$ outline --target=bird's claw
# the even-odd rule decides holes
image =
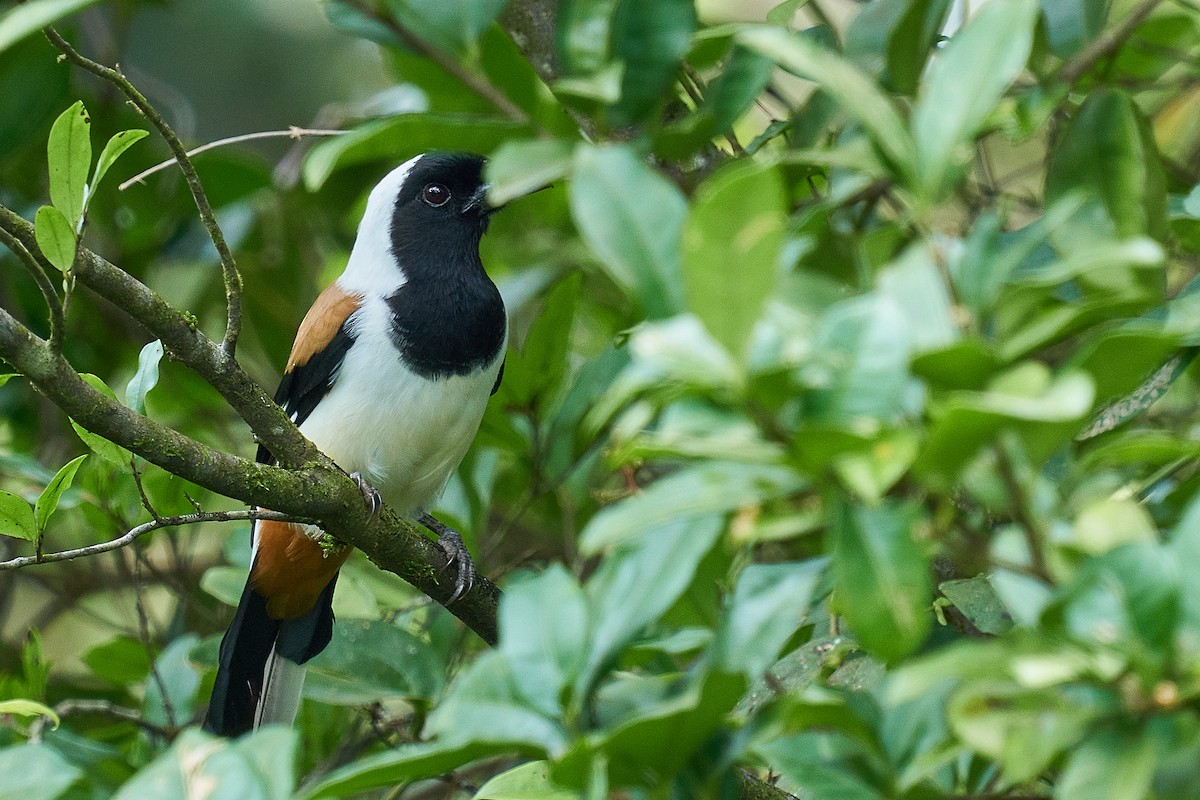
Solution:
[[[472,559],[461,535],[457,531],[426,513],[421,519],[422,524],[438,535],[437,544],[447,556],[447,561],[442,570],[443,572],[453,566],[456,571],[454,590],[447,600],[446,605],[454,603],[466,596],[472,588],[476,574]]]
[[[350,473],[350,476],[356,483],[369,509],[370,515],[370,519],[372,522],[377,518],[382,506],[382,499],[379,491],[366,480],[358,471]]]

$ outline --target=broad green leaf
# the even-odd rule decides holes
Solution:
[[[577,147],[569,197],[572,216],[579,231],[608,273],[617,284],[632,291],[650,319],[668,316],[683,309],[680,272],[680,237],[687,210],[686,200],[672,184],[649,168],[631,149],[622,145],[602,147]]]
[[[6,714],[27,717],[45,716],[51,720],[54,728],[58,727],[60,723],[60,718],[54,710],[41,703],[24,699],[13,699],[0,702],[0,715]]]
[[[200,581],[200,588],[218,600],[228,605],[236,607],[239,603],[248,575],[248,569],[238,566],[231,566],[220,565],[211,567],[205,571]]]
[[[786,203],[784,187],[777,168],[744,161],[727,166],[705,181],[698,191],[684,225],[682,238],[683,272],[688,307],[736,358],[744,357],[752,330],[762,314],[767,300],[774,293],[780,271],[780,251],[783,245],[786,222]]]
[[[474,795],[475,800],[577,800],[579,796],[576,791],[565,789],[555,784],[550,775],[550,762],[534,761],[517,766],[489,779]]]
[[[506,141],[489,159],[485,172],[486,178],[490,186],[488,198],[492,206],[499,206],[544,187],[566,175],[570,168],[573,155],[574,144],[568,141],[556,140]]]
[[[806,4],[809,0],[784,0],[769,10],[766,16],[766,21],[772,24],[783,26],[789,26],[797,11]]]
[[[580,300],[581,276],[575,273],[559,281],[547,294],[543,310],[530,329],[519,353],[509,352],[500,391],[506,405],[543,411],[567,375],[569,369],[568,354],[570,350],[572,327]]]
[[[601,69],[609,60],[610,34],[613,16],[619,0],[567,0],[559,5],[557,19],[557,44],[565,71],[570,74],[591,74]]]
[[[1153,722],[1129,726],[1120,730],[1109,728],[1094,732],[1069,754],[1064,768],[1055,788],[1054,800],[1140,800],[1148,795],[1159,755],[1160,740],[1166,737],[1154,735]]]
[[[591,519],[580,537],[580,548],[583,553],[594,555],[608,548],[642,540],[662,526],[728,512],[787,496],[803,488],[804,482],[793,470],[781,466],[719,462],[703,462],[683,468],[649,485],[646,489],[603,509]]]
[[[499,614],[500,634],[500,650],[509,662],[518,690],[530,704],[551,717],[561,715],[563,689],[572,686],[584,664],[590,635],[590,625],[584,593],[573,577],[557,564],[539,575],[509,584],[501,601]]]
[[[427,700],[436,696],[444,687],[445,671],[437,653],[423,639],[391,623],[338,617],[330,645],[308,663],[308,673],[304,689],[305,695],[325,703],[350,706],[365,705],[393,698]]]
[[[447,742],[504,743],[511,750],[542,753],[554,757],[561,756],[567,748],[568,739],[559,717],[548,717],[529,705],[517,688],[513,669],[501,651],[491,650],[482,654],[459,673],[429,717],[426,733]]]
[[[0,773],[4,778],[0,783],[0,800],[53,800],[61,795],[83,775],[80,769],[67,761],[53,748],[45,744],[33,744],[25,743],[0,749]]]
[[[965,162],[971,153],[971,144],[1009,85],[1021,72],[1029,56],[1038,6],[1035,0],[1009,0],[983,6],[968,25],[935,55],[913,112],[913,136],[916,142],[920,179],[928,201],[937,200],[948,186],[950,170]]]
[[[10,379],[20,376],[16,373],[6,373],[4,374],[0,374],[0,387],[3,387]]]
[[[669,522],[649,531],[635,542],[620,549],[606,558],[585,586],[592,617],[595,622],[587,665],[577,682],[575,693],[577,697],[584,697],[602,668],[634,635],[661,616],[689,586],[700,562],[714,546],[724,527],[721,516],[708,516]]]
[[[1102,0],[1043,0],[1041,8],[1050,49],[1055,55],[1063,59],[1067,59],[1075,55],[1098,36],[1104,25],[1108,4]]]
[[[398,166],[409,158],[431,150],[460,150],[484,153],[494,151],[503,141],[529,133],[526,126],[506,120],[462,114],[407,113],[368,122],[349,133],[324,140],[313,146],[305,159],[303,174],[305,186],[311,191],[318,190],[335,170],[360,163],[379,161]]]
[[[140,352],[138,362],[138,369],[127,385],[126,390],[126,405],[139,414],[145,414],[145,399],[148,392],[157,384],[159,377],[159,364],[164,353],[164,348],[161,340],[155,340],[146,344]]]
[[[35,518],[38,532],[44,531],[50,517],[57,508],[62,493],[69,489],[79,468],[87,455],[76,457],[61,468],[40,495],[35,504]]]
[[[1000,598],[986,576],[980,575],[973,578],[947,581],[939,584],[938,589],[980,632],[993,635],[1000,635],[1009,631],[1012,627],[1012,621],[1005,610]]]
[[[914,507],[889,503],[873,509],[842,504],[836,513],[831,534],[834,580],[839,609],[857,638],[867,650],[890,663],[914,651],[924,640],[930,629],[932,592],[929,563],[915,537],[915,529],[922,519]]]
[[[219,738],[194,728],[185,729],[167,751],[136,773],[114,796],[114,800],[142,800],[146,798],[189,798],[201,795],[212,800],[235,800],[239,798],[254,798],[264,800],[285,800],[291,796],[294,783],[292,765],[296,743],[295,732],[274,726],[267,726],[235,741]]]
[[[401,25],[425,41],[444,51],[461,55],[473,52],[476,48],[476,41],[503,9],[508,0],[472,0],[468,2],[447,3],[436,0],[388,0],[387,7]]]
[[[743,45],[773,60],[781,67],[798,76],[815,82],[869,133],[876,146],[902,177],[916,176],[916,146],[891,101],[870,78],[857,68],[834,53],[803,37],[775,27],[754,27],[740,31],[736,38]]]
[[[129,129],[113,135],[105,145],[98,159],[90,186],[90,192],[94,193],[110,167],[133,144],[149,135],[148,131],[140,129]]]
[[[998,761],[1003,769],[1005,782],[1022,783],[1038,776],[1059,755],[1073,746],[1085,733],[1089,724],[1104,711],[1083,692],[1065,692],[1058,687],[1047,689],[1028,689],[1012,683],[986,680],[970,682],[954,693],[946,712],[954,732],[974,750]]]
[[[141,682],[148,676],[151,664],[150,655],[142,642],[127,636],[118,636],[105,643],[89,649],[83,656],[83,661],[98,678],[118,686],[125,686]]]
[[[908,95],[914,94],[920,77],[946,16],[950,3],[945,0],[875,0],[866,5],[854,19],[846,33],[845,50],[846,57],[863,69],[878,76],[898,92]]]
[[[24,3],[18,3],[0,16],[0,53],[17,42],[97,2],[97,0],[29,0]]]
[[[32,507],[20,496],[0,490],[0,534],[35,542],[38,535],[38,528]]]
[[[455,741],[435,741],[408,745],[362,757],[331,772],[307,787],[297,795],[298,800],[318,800],[335,797],[348,797],[381,787],[392,787],[446,774],[481,758],[512,752],[511,744]]]
[[[673,83],[681,61],[690,49],[697,22],[694,0],[657,0],[651,3],[640,0],[620,0],[611,21],[610,37],[613,57],[624,63],[620,100],[610,111],[611,120],[618,126],[636,123],[651,110]]]
[[[1164,242],[1168,231],[1165,177],[1149,125],[1132,99],[1118,89],[1099,89],[1089,94],[1064,131],[1050,158],[1045,187],[1047,201],[1052,202],[1070,193],[1085,192],[1088,199],[1080,225],[1064,228],[1054,239],[1064,248],[1095,245],[1098,236],[1123,239],[1142,235]]]
[[[49,185],[51,202],[68,220],[72,232],[78,232],[87,200],[87,180],[91,167],[90,118],[82,101],[78,101],[59,116],[52,127],[48,141]]]
[[[144,701],[144,715],[151,722],[162,725],[176,725],[185,723],[190,717],[196,704],[201,677],[198,667],[189,656],[199,640],[195,633],[187,633],[173,640],[161,653],[155,661],[154,670],[157,679],[147,682]]]
[[[71,424],[76,433],[82,440],[96,455],[122,469],[129,468],[131,456],[130,452],[124,448],[102,437],[87,430],[72,419]],[[116,396],[112,391],[99,377],[89,374],[81,374],[80,377],[93,388],[110,399],[116,401]]]
[[[743,672],[750,681],[757,680],[775,660],[784,644],[805,623],[810,603],[818,582],[827,564],[827,559],[821,558],[801,563],[753,564],[745,568],[739,577],[715,647],[717,665],[720,669]]]
[[[943,271],[936,264],[944,256],[926,242],[909,246],[893,263],[881,269],[877,283],[880,294],[890,298],[905,317],[914,355],[951,346],[961,334],[953,319],[952,305]]]
[[[847,424],[866,418],[889,420],[898,413],[908,379],[908,365],[911,344],[904,315],[892,299],[879,294],[858,297],[835,305],[822,319],[814,342],[812,355],[800,370],[801,381],[811,387],[807,412],[814,421]]]
[[[38,246],[52,265],[65,274],[73,265],[76,253],[76,236],[72,229],[71,224],[59,209],[52,206],[42,206],[38,211],[35,218],[35,234]]]
[[[855,757],[860,755],[857,749],[837,734],[812,732],[778,737],[763,742],[754,749],[759,757],[792,785],[801,788],[802,796],[817,798],[836,798],[840,800],[881,800],[884,796],[868,782],[858,775],[843,762],[835,760],[836,756]]]

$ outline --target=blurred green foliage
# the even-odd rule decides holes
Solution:
[[[965,24],[945,0],[873,0],[859,7],[790,0],[748,22],[715,24],[686,0],[562,0],[550,52],[535,52],[497,0],[325,0],[328,33],[379,44],[379,56],[337,76],[352,85],[331,117],[297,105],[293,113],[346,125],[350,134],[278,150],[215,149],[196,162],[247,283],[242,363],[272,385],[306,305],[344,264],[367,190],[390,167],[432,147],[488,152],[495,200],[517,198],[484,239],[484,258],[507,300],[513,333],[505,380],[438,512],[466,532],[481,571],[504,584],[500,646],[489,651],[423,596],[355,556],[338,584],[336,638],[312,666],[295,732],[268,729],[228,743],[194,729],[212,682],[218,638],[249,567],[245,528],[210,526],[161,532],[113,555],[1,573],[0,798],[463,796],[486,798],[737,797],[746,769],[803,798],[1053,797],[1059,800],[1200,799],[1200,511],[1194,347],[1200,346],[1200,69],[1200,13],[1193,4],[991,0]],[[33,31],[52,19],[86,48],[150,53],[144,26],[195,7],[126,2],[31,1],[0,12],[0,201],[61,237],[86,210],[84,241],[219,334],[225,316],[219,269],[179,176],[166,170],[121,193],[115,184],[163,157],[162,143],[133,143],[101,186],[68,129],[83,97],[94,141],[147,126],[107,88],[71,71]],[[104,443],[76,437],[69,422],[16,377],[0,379],[0,555],[59,550],[114,538],[150,516],[232,504],[137,460],[138,479]],[[196,438],[248,455],[254,442],[214,392],[156,348],[120,311],[79,289],[66,318],[65,354],[137,409]],[[189,51],[179,82],[200,97],[270,93],[249,65],[228,85],[211,78],[210,59],[250,65],[252,44]],[[42,336],[50,331],[40,292],[13,258],[0,253],[0,303]],[[270,75],[309,42],[275,17]],[[158,74],[160,53],[142,88],[168,112],[177,100]],[[380,62],[392,89],[363,102]],[[316,72],[336,48],[324,44],[308,55]]]

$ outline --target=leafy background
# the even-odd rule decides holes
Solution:
[[[157,3],[35,0],[0,10],[0,202],[30,219],[55,196],[53,122],[82,98],[93,146],[146,123],[109,87],[64,65],[36,29],[49,21],[100,62],[121,64],[188,143],[295,124],[350,129],[343,137],[218,148],[195,160],[248,287],[242,365],[271,387],[308,302],[344,265],[368,188],[393,165],[434,146],[488,152],[498,200],[552,183],[499,215],[482,247],[510,310],[514,334],[504,383],[438,513],[464,531],[482,571],[505,586],[499,647],[490,650],[429,600],[355,555],[339,583],[335,642],[313,663],[298,724],[222,743],[198,731],[220,637],[249,565],[246,525],[206,525],[160,532],[114,554],[6,572],[0,582],[0,797],[721,797],[886,798],[1050,797],[1074,800],[1199,797],[1200,513],[1194,349],[1200,342],[1194,279],[1200,247],[1200,10],[1190,1],[993,0],[965,14],[945,0],[747,4],[669,0],[378,1]],[[150,516],[239,506],[143,462],[139,485],[102,441],[79,439],[69,420],[15,376],[0,389],[0,556],[65,549],[114,538]],[[167,155],[154,136],[128,149],[89,199],[84,241],[219,334],[225,313],[220,270],[182,181],[169,169],[121,192],[116,184]],[[252,453],[251,434],[202,380],[160,354],[121,310],[80,289],[70,307],[63,352],[160,422],[231,452]],[[38,286],[3,252],[0,304],[40,334],[49,332]],[[526,14],[555,8],[550,35]]]

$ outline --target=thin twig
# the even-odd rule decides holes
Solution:
[[[356,0],[351,0],[351,5],[359,12],[385,25],[406,45],[448,72],[510,119],[521,124],[531,124],[531,120],[527,113],[513,102],[484,76],[468,69],[451,56],[429,43],[401,24],[392,15],[381,15],[371,4]]]
[[[41,291],[49,310],[50,334],[49,343],[55,352],[61,352],[64,325],[63,306],[45,268],[23,244],[6,230],[0,229],[0,243],[4,244],[22,263],[31,275]]]
[[[140,537],[160,528],[171,527],[208,522],[242,521],[247,520],[270,520],[296,522],[296,518],[282,513],[264,510],[231,510],[164,517],[144,523],[131,529],[120,537],[94,545],[59,552],[44,554],[39,558],[35,556],[20,557],[0,562],[0,570],[10,570],[37,564],[70,560],[112,551],[127,546]]]
[[[43,30],[47,37],[72,63],[115,85],[150,122],[159,132],[173,153],[187,182],[202,221],[217,252],[222,266],[227,304],[227,326],[221,349],[232,359],[235,352],[242,321],[241,294],[241,278],[203,187],[184,147],[178,137],[159,113],[140,92],[119,70],[104,66],[80,54],[52,27]]]
[[[298,140],[305,136],[332,136],[346,134],[345,130],[308,129],[295,126],[289,126],[288,130],[267,131],[244,134],[225,138],[210,142],[187,151],[187,156],[192,157],[215,148],[254,140],[272,138],[287,138]],[[122,191],[136,183],[142,183],[144,179],[177,163],[176,158],[171,158],[141,172],[119,184],[118,189]]]
[[[1087,71],[1099,60],[1114,53],[1133,33],[1137,28],[1163,0],[1143,0],[1116,26],[1106,30],[1086,48],[1057,72],[1056,80],[1073,87]]]
[[[1028,549],[1030,553],[1030,571],[1039,578],[1048,582],[1051,578],[1043,550],[1047,537],[1046,532],[1034,513],[1024,487],[1021,483],[1014,464],[1003,442],[998,442],[994,448],[999,473],[1012,502],[1014,517],[1024,532]]]
[[[53,707],[53,711],[61,718],[79,714],[91,714],[105,716],[132,723],[149,732],[170,740],[178,733],[178,729],[171,727],[164,727],[145,719],[138,710],[114,704],[110,701],[101,699],[69,699],[60,702]],[[35,720],[30,727],[29,741],[35,743],[41,740],[45,727],[50,721],[50,717],[42,716]]]

